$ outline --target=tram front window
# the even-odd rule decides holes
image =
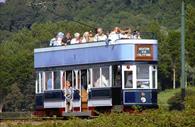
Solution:
[[[149,65],[137,65],[136,69],[137,71],[137,88],[141,88],[145,89],[150,88],[149,75]]]
[[[126,71],[124,72],[125,76],[125,88],[133,88],[133,82],[132,75],[133,77],[132,72],[133,71]]]
[[[46,82],[45,86],[45,90],[51,90],[52,88],[52,72],[45,72],[45,84]]]

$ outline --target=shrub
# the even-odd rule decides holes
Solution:
[[[185,107],[188,108],[186,107],[190,108],[194,108],[195,106],[195,101],[192,100],[195,100],[195,91],[193,87],[188,87],[190,88],[186,89],[186,96],[184,102],[182,99],[181,92],[178,92],[172,97],[168,100],[169,108],[169,110],[183,110]]]

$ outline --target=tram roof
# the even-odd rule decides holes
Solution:
[[[54,47],[40,48],[34,49],[34,67],[37,68],[56,67],[61,66],[65,66],[89,64],[93,64],[110,62],[131,61],[157,61],[158,52],[157,41],[158,40],[148,39],[120,39],[111,44],[104,41],[91,43],[87,43],[79,44],[64,46]]]

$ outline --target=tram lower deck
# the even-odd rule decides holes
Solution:
[[[92,115],[92,111],[100,111],[102,112],[107,111],[111,111],[114,106],[121,106],[124,111],[134,106],[153,107],[157,107],[157,69],[155,64],[141,64],[133,65],[127,64],[125,65],[107,65],[91,68],[79,70],[80,69],[70,70],[57,70],[53,69],[50,71],[39,71],[37,74],[37,90],[43,91],[36,94],[36,108],[37,112],[42,112],[47,115],[50,116],[55,114],[60,116],[67,115],[66,113],[72,112],[77,113],[84,113],[80,115]],[[66,81],[70,82],[73,89],[73,93],[71,101],[72,105],[71,110],[69,112],[66,106],[66,90],[62,87]],[[42,87],[41,84],[46,84]],[[40,86],[38,82],[41,82]]]

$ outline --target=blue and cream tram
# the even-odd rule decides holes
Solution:
[[[110,110],[116,106],[121,106],[125,110],[134,105],[145,106],[157,106],[157,72],[158,50],[157,40],[153,39],[123,39],[115,41],[115,43],[110,44],[104,41],[100,42],[88,43],[56,47],[40,48],[34,50],[34,65],[36,72],[36,114],[56,115],[65,116],[70,113],[79,115],[92,113],[95,110],[99,111]],[[67,113],[63,85],[65,81],[69,81],[73,88],[72,111]]]

